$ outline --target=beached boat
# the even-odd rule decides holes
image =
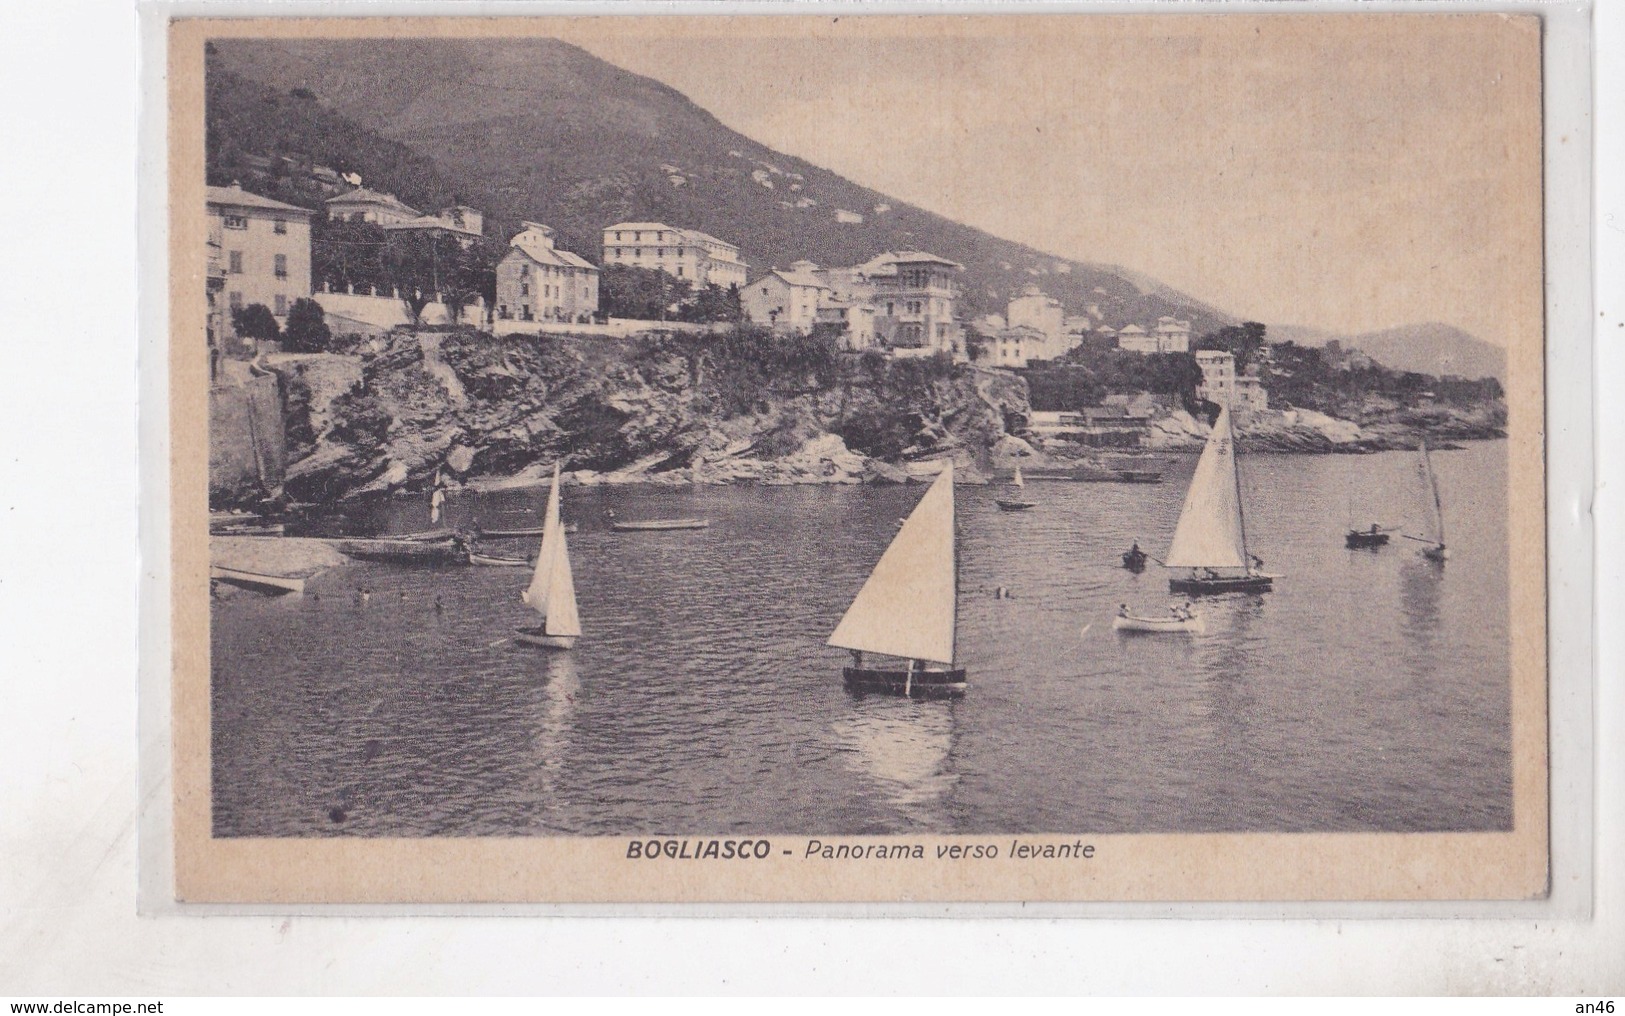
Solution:
[[[1250,552],[1247,541],[1241,479],[1229,409],[1221,409],[1199,460],[1178,521],[1165,566],[1170,569],[1169,591],[1191,595],[1231,592],[1263,592],[1271,590],[1274,576],[1258,570],[1262,562]]]
[[[581,631],[564,529],[560,516],[559,468],[556,464],[545,511],[541,543],[531,581],[521,598],[542,617],[539,625],[517,630],[515,637],[519,642],[544,648],[567,650],[573,647]]]
[[[709,528],[709,520],[697,518],[676,518],[633,521],[611,521],[610,530],[617,532],[662,531],[673,530],[693,530]]]
[[[1012,494],[1017,496],[995,499],[997,506],[1003,511],[1021,511],[1036,507],[1036,502],[1026,500],[1020,496],[1024,491],[1025,483],[1019,465],[1015,470],[1011,482]]]
[[[377,562],[404,564],[440,564],[461,563],[466,559],[462,549],[455,540],[435,542],[391,539],[343,539],[335,541],[336,550],[354,559]]]
[[[855,663],[842,669],[845,688],[856,694],[874,693],[919,698],[951,698],[963,696],[967,686],[965,669],[955,667],[957,589],[953,473],[952,463],[946,466],[902,525],[828,640],[829,645],[851,650]],[[866,667],[863,653],[874,653],[901,659],[901,666]]]
[[[211,565],[210,572],[210,581],[216,581],[272,595],[292,594],[303,595],[305,581],[302,577],[276,575]]]
[[[1201,634],[1205,632],[1205,621],[1202,615],[1194,613],[1187,617],[1183,617],[1172,614],[1161,617],[1147,617],[1130,614],[1120,614],[1113,619],[1112,626],[1114,630],[1131,633],[1178,633]]]
[[[1422,557],[1442,565],[1449,555],[1446,545],[1441,501],[1436,479],[1432,469],[1427,444],[1423,439],[1419,444],[1419,455],[1416,466],[1417,474],[1417,495],[1419,503],[1415,514],[1419,523],[1421,535],[1403,534],[1407,538],[1424,544],[1420,551]]]

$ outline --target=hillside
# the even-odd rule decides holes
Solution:
[[[262,86],[258,95],[245,88],[211,89],[210,125],[211,161],[227,150],[265,154],[324,145],[325,165],[360,171],[366,184],[396,189],[405,201],[431,207],[455,194],[489,213],[488,232],[508,229],[521,218],[544,221],[560,231],[561,245],[598,260],[603,226],[620,220],[660,220],[697,228],[737,243],[754,270],[807,258],[822,264],[857,264],[886,249],[919,247],[964,263],[965,310],[1002,312],[1005,299],[1022,285],[1036,281],[1075,314],[1096,303],[1107,325],[1149,324],[1163,313],[1190,318],[1198,335],[1232,319],[1157,282],[1125,270],[1060,259],[929,213],[757,143],[725,126],[672,88],[616,67],[557,39],[514,40],[369,40],[363,45],[323,40],[221,40],[214,43],[213,72]],[[358,151],[334,152],[335,142],[306,130],[322,116],[335,117]],[[255,114],[296,100],[321,106],[295,118]],[[381,155],[386,144],[396,145],[412,172],[396,172]]]
[[[1450,325],[1430,322],[1406,325],[1380,331],[1351,335],[1340,335],[1324,329],[1289,325],[1270,325],[1271,341],[1291,341],[1301,345],[1320,347],[1335,339],[1346,349],[1357,348],[1388,368],[1438,376],[1457,375],[1472,379],[1492,376],[1503,382],[1507,379],[1505,350]]]

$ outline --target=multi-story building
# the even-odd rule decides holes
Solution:
[[[875,319],[875,307],[866,301],[856,301],[826,294],[817,311],[816,320],[818,324],[839,327],[841,331],[839,342],[841,348],[851,351],[862,351],[876,346]]]
[[[604,228],[603,233],[604,265],[619,264],[660,270],[691,283],[697,288],[712,284],[725,288],[746,285],[748,266],[739,259],[739,247],[705,233],[657,222],[623,222]]]
[[[526,321],[588,322],[599,309],[599,268],[578,255],[555,247],[556,233],[550,226],[526,221],[522,231],[511,239],[509,252],[497,266],[497,319]]]
[[[468,247],[483,236],[483,215],[479,210],[460,204],[444,208],[432,215],[424,215],[401,221],[394,221],[381,223],[383,229],[391,233],[424,233],[434,236],[449,236],[456,240],[464,247]]]
[[[741,307],[747,319],[755,323],[769,325],[779,330],[809,331],[817,321],[819,308],[830,298],[831,289],[817,273],[817,265],[807,261],[797,261],[786,270],[774,269],[748,284],[741,293]]]
[[[1261,380],[1254,372],[1237,375],[1233,353],[1220,350],[1197,350],[1195,358],[1204,378],[1195,390],[1198,397],[1238,412],[1266,410],[1268,406],[1268,397]]]
[[[1031,359],[1046,359],[1049,342],[1048,337],[1040,330],[1029,325],[1018,324],[999,330],[992,339],[993,351],[992,364],[999,367],[1020,368],[1026,367]]]
[[[1156,351],[1162,353],[1179,353],[1188,352],[1190,348],[1191,324],[1189,320],[1182,320],[1169,316],[1161,316],[1152,332],[1157,344]]]
[[[1158,353],[1157,338],[1136,324],[1129,324],[1116,333],[1118,348],[1125,351],[1140,353]]]
[[[878,269],[868,278],[874,287],[873,301],[876,308],[876,332],[880,342],[890,348],[896,355],[915,356],[945,352],[960,357],[964,355],[961,328],[955,317],[955,305],[961,291],[953,275],[963,267],[952,261],[919,251],[902,251],[881,255],[890,272]]]
[[[285,326],[288,309],[296,299],[311,296],[311,258],[310,221],[313,211],[244,191],[237,185],[206,188],[206,201],[211,258],[218,252],[224,275],[218,289],[224,293],[225,305],[220,316],[219,334],[233,334],[232,312],[257,303],[269,308],[280,324]]]
[[[1010,327],[1023,326],[1037,330],[1045,338],[1041,348],[1032,349],[1028,355],[1032,358],[1053,359],[1062,355],[1071,348],[1067,340],[1064,309],[1059,301],[1047,295],[1036,284],[1028,284],[1008,302],[1006,318]]]
[[[424,217],[423,213],[403,203],[392,194],[375,191],[361,186],[325,201],[329,219],[334,221],[367,222],[385,226],[407,222]]]

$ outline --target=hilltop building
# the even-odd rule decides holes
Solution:
[[[680,228],[657,222],[621,222],[605,228],[603,232],[603,265],[619,264],[661,270],[692,283],[696,288],[714,284],[725,289],[731,286],[745,287],[747,280],[748,265],[740,259],[738,246],[697,230]]]
[[[311,296],[311,257],[310,224],[313,211],[244,191],[238,184],[227,187],[206,187],[210,265],[208,286],[215,298],[211,303],[212,330],[217,337],[233,335],[231,312],[253,304],[264,304],[284,326],[289,307],[297,299]],[[225,307],[219,307],[220,294],[224,294]]]
[[[366,222],[385,226],[407,222],[422,217],[423,213],[403,203],[392,194],[359,187],[329,199],[325,202],[329,221]]]
[[[1156,351],[1161,353],[1188,352],[1190,347],[1191,323],[1187,320],[1182,320],[1169,316],[1161,316],[1152,332],[1157,344]]]
[[[774,269],[747,285],[741,294],[741,307],[747,319],[758,324],[767,324],[778,330],[794,330],[809,331],[817,321],[819,309],[831,296],[831,288],[816,274],[817,266],[808,261],[797,261],[787,270]]]
[[[1136,324],[1129,324],[1116,333],[1118,348],[1125,351],[1140,353],[1157,353],[1157,338]]]
[[[556,231],[546,225],[526,221],[522,231],[511,239],[509,252],[497,266],[497,318],[506,320],[572,322],[589,322],[599,309],[599,268],[584,258],[555,246]]]
[[[402,221],[383,223],[381,227],[389,233],[420,232],[435,236],[450,236],[466,248],[483,237],[483,214],[478,210],[465,205],[452,205],[432,215],[425,215]]]

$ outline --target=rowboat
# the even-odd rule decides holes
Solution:
[[[493,567],[527,567],[532,563],[531,559],[525,558],[483,554],[471,551],[468,555],[469,563],[473,565]]]
[[[428,530],[411,533],[391,535],[388,539],[412,542],[435,542],[449,540],[456,535],[453,530],[445,528]]]
[[[518,642],[543,648],[565,650],[571,649],[581,634],[581,629],[564,531],[560,518],[559,468],[556,463],[552,484],[544,513],[543,533],[531,582],[521,595],[524,602],[540,616],[540,625],[518,629],[514,637]]]
[[[872,693],[914,698],[959,698],[967,691],[966,670],[956,666],[957,570],[955,543],[953,468],[949,462],[894,537],[830,637],[827,644],[852,651],[854,665],[843,668],[843,685],[856,696]],[[865,651],[900,658],[903,665],[874,667],[863,664]]]
[[[696,518],[678,518],[635,521],[611,521],[611,531],[621,532],[642,531],[691,530],[709,528],[709,520]]]
[[[211,528],[211,535],[218,536],[271,537],[285,536],[285,524],[278,523],[265,525],[247,524],[238,524],[224,525]]]
[[[1171,615],[1164,617],[1148,617],[1120,614],[1113,619],[1112,627],[1116,630],[1131,633],[1180,633],[1201,634],[1205,632],[1205,621],[1199,613],[1184,618]]]
[[[336,549],[353,559],[389,563],[412,564],[440,564],[461,563],[466,557],[455,541],[430,542],[395,539],[344,539],[336,541]]]
[[[210,581],[217,581],[240,587],[274,595],[290,594],[303,595],[305,579],[298,577],[273,575],[211,565],[210,572]]]
[[[477,535],[487,538],[505,538],[534,537],[541,536],[544,530],[543,526],[500,529],[478,529]],[[578,530],[578,525],[574,523],[563,523],[563,532],[574,535]]]
[[[1345,544],[1348,549],[1370,549],[1387,545],[1390,541],[1390,534],[1373,525],[1370,529],[1363,530],[1355,529],[1348,530],[1345,536]]]
[[[1035,469],[1030,473],[1033,480],[1051,482],[1098,482],[1143,483],[1153,484],[1162,482],[1162,473],[1158,471],[1108,467],[1085,464],[1071,467]]]

